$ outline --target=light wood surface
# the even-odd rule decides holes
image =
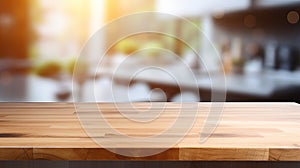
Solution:
[[[134,103],[132,108],[127,104],[120,104],[120,108],[108,103],[98,104],[99,109],[94,109],[95,104],[87,103],[77,104],[77,111],[72,103],[0,103],[0,160],[40,159],[61,160],[214,160],[235,160],[280,161],[295,160],[300,161],[300,105],[293,103],[224,103],[224,110],[218,125],[213,134],[203,143],[199,143],[199,135],[210,112],[211,103],[185,103],[183,108],[181,103],[156,103],[157,106],[163,105],[164,109],[155,120],[150,120],[146,122],[137,122],[126,118],[126,114],[139,114],[142,110],[144,119],[151,119],[151,113],[158,112],[159,107],[146,111],[152,105],[148,103]],[[149,137],[159,134],[163,134],[165,129],[173,126],[180,113],[186,122],[198,111],[196,121],[188,132],[182,132],[181,127],[185,127],[187,123],[179,123],[176,130],[164,136],[164,140],[171,141],[185,133],[183,139],[170,148],[160,141],[154,141],[147,144],[131,143],[117,137],[108,129],[97,125],[100,108],[105,121],[109,123],[111,127],[124,135],[136,138]],[[161,153],[146,157],[128,157],[110,152],[92,140],[87,134],[80,123],[78,116],[85,119],[89,124],[89,128],[96,130],[98,138],[107,138],[107,140],[117,140],[118,144],[115,150],[129,149],[136,153],[151,149],[168,149]]]

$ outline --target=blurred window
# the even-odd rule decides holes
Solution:
[[[128,41],[133,42],[141,48],[154,47],[160,47],[172,51],[180,56],[184,55],[185,53],[193,47],[193,49],[198,50],[200,46],[199,42],[200,37],[199,32],[192,32],[192,26],[200,27],[200,18],[196,17],[192,18],[188,18],[192,24],[185,24],[178,20],[163,18],[157,18],[154,17],[150,18],[141,18],[138,21],[134,20],[133,23],[129,23],[115,27],[111,29],[106,32],[105,40],[109,42],[113,39],[115,39],[116,33],[127,29],[131,29],[133,25],[153,26],[153,24],[159,28],[159,30],[166,31],[173,35],[175,34],[177,38],[174,38],[166,35],[151,33],[146,33],[132,36],[125,39],[122,45],[127,46],[131,46]],[[139,12],[150,11],[155,11],[156,4],[155,6],[156,0],[107,0],[106,7],[105,21],[110,22],[120,17],[125,16]],[[109,55],[118,52],[122,52],[126,54],[131,54],[123,50],[124,47],[118,47],[118,41],[116,47],[110,48]],[[189,45],[185,45],[179,38],[184,36],[185,39],[189,40],[185,42]],[[139,49],[140,48],[135,48],[131,50]]]
[[[30,55],[33,60],[48,59],[54,59],[63,60],[72,57],[76,56],[80,51],[80,49],[86,40],[89,34],[89,24],[91,0],[31,0],[32,45],[30,49]]]

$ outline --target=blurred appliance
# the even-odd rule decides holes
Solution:
[[[283,45],[278,48],[276,59],[276,69],[287,70],[292,71],[296,69],[297,65],[297,54],[294,48],[291,47],[286,45]]]
[[[274,69],[276,66],[276,59],[277,43],[275,42],[271,42],[267,44],[265,48],[265,52],[264,65],[267,69]]]

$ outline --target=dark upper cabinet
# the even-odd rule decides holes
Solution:
[[[299,4],[300,2],[299,0],[254,0],[255,6],[258,7],[270,7],[285,6],[290,5]]]

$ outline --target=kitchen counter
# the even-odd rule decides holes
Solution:
[[[128,149],[138,153],[146,149],[167,148],[163,152],[152,156],[142,157],[128,157],[113,153],[100,146],[89,137],[82,127],[78,118],[79,114],[85,117],[89,124],[89,128],[99,129],[95,124],[104,120],[96,120],[100,110],[93,107],[92,103],[80,103],[76,105],[77,111],[72,103],[0,103],[0,160],[44,159],[49,160],[182,160],[195,160],[218,161],[228,160],[241,161],[300,161],[300,105],[293,103],[225,103],[223,114],[213,134],[204,142],[199,142],[199,136],[209,113],[214,114],[214,119],[218,118],[215,113],[210,112],[211,103],[190,103],[186,104],[174,103],[158,103],[154,105],[164,105],[164,111],[160,114],[158,119],[147,122],[139,123],[127,120],[124,115],[121,115],[120,110],[126,113],[137,113],[137,109],[144,110],[150,107],[151,103],[134,103],[134,108],[125,103],[121,104],[121,108],[117,109],[114,104],[106,103],[98,104],[103,114],[112,127],[131,137],[150,136],[158,130],[163,130],[172,124],[177,118],[178,111],[182,111],[183,120],[188,121],[198,109],[195,122],[192,127],[178,143],[168,148],[161,143],[144,144],[132,143],[126,143],[121,139],[104,129],[97,132],[97,138],[105,138],[108,142],[113,141],[118,143],[116,150]],[[172,139],[179,135],[181,128],[172,134],[167,134],[164,138]],[[155,108],[140,117],[146,119],[151,113],[155,113],[159,109]]]
[[[211,101],[210,96],[212,89],[215,93],[219,92],[222,93],[227,92],[227,101],[300,101],[299,97],[296,93],[300,91],[300,73],[295,73],[280,71],[267,71],[259,73],[229,74],[225,75],[220,73],[212,73],[210,74],[203,72],[193,74],[184,67],[176,66],[170,66],[162,69],[148,68],[150,69],[142,69],[142,71],[138,68],[129,68],[125,69],[103,68],[98,70],[98,76],[107,76],[111,77],[116,81],[122,82],[126,84],[129,82],[141,82],[149,84],[152,88],[160,88],[166,92],[170,92],[168,100],[174,95],[180,92],[179,87],[192,91],[199,90],[200,92],[201,101]]]

